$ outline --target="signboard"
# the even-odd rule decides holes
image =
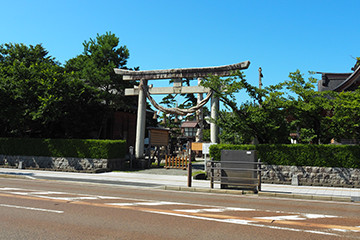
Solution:
[[[194,151],[202,151],[203,147],[202,148],[203,143],[199,142],[192,142],[191,145],[191,150]]]
[[[242,189],[249,188],[253,188],[258,185],[257,170],[257,156],[256,151],[236,150],[221,150],[221,188],[237,188],[241,187]]]
[[[209,153],[209,149],[211,145],[216,144],[218,143],[203,143],[202,146],[202,152],[205,156],[205,154],[208,155]]]
[[[168,130],[158,129],[150,129],[150,142],[151,146],[167,146],[169,142],[169,132]]]

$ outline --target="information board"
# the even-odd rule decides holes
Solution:
[[[203,143],[202,146],[202,152],[205,156],[205,154],[208,155],[209,154],[209,150],[210,146],[215,144],[217,143]]]

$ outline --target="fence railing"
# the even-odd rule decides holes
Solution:
[[[184,170],[187,169],[188,163],[188,157],[177,157],[165,156],[165,166],[163,167],[167,168],[184,169]]]
[[[219,183],[221,188],[229,188],[229,186],[236,188],[242,188],[251,189],[255,191],[261,191],[261,161],[255,162],[245,162],[241,161],[237,162],[231,161],[210,161],[210,187],[214,189],[214,183]],[[227,167],[221,166],[227,164],[236,165],[236,167]],[[244,167],[240,166],[242,165],[247,165]],[[250,165],[252,167],[247,167]]]

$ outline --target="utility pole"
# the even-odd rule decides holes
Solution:
[[[262,89],[262,77],[263,79],[262,69],[260,66],[258,70],[259,72],[259,89]],[[259,101],[259,108],[261,108],[261,105]]]
[[[262,69],[260,66],[258,70],[259,72],[259,89],[262,89],[262,77],[263,79]]]

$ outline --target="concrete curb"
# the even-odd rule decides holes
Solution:
[[[295,194],[282,193],[270,192],[258,192],[257,195],[260,197],[268,197],[283,198],[296,199],[313,200],[324,201],[347,202],[357,202],[359,201],[354,201],[354,199],[350,197],[327,196],[326,195],[322,196],[317,195]],[[161,188],[165,190],[180,191],[196,192],[207,193],[230,194],[235,195],[256,195],[256,193],[252,192],[253,191],[238,190],[216,189],[197,188],[193,187],[168,186],[164,186]]]
[[[238,190],[220,189],[214,189],[208,188],[210,189],[204,188],[189,187],[171,186],[164,186],[161,188],[165,190],[180,191],[201,192],[204,193],[216,193],[225,194],[242,195],[249,194],[253,195],[256,194],[252,191],[242,190]]]
[[[258,195],[260,197],[273,197],[282,198],[301,199],[313,200],[326,201],[346,202],[353,202],[353,199],[350,197],[345,197],[329,196],[323,195],[325,196],[313,195],[297,194],[269,192],[259,192]]]

